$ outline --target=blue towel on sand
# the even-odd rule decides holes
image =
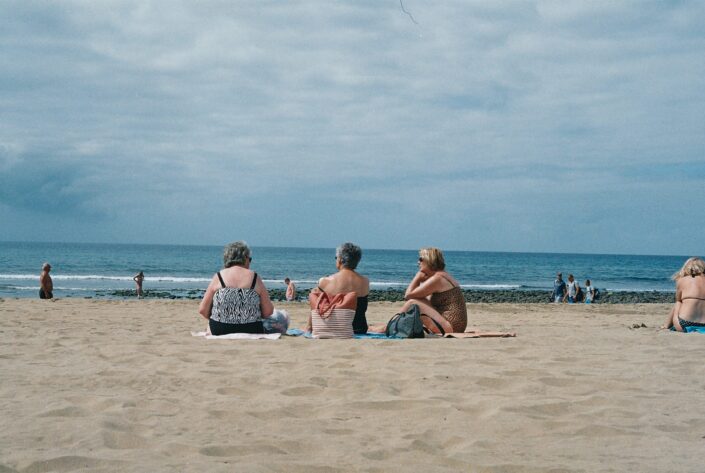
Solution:
[[[685,328],[685,333],[700,333],[705,334],[705,327],[697,327],[689,326]],[[677,332],[677,331],[674,326],[669,329],[671,331]]]
[[[687,326],[689,327],[685,327],[686,334],[687,333],[700,333],[705,334],[705,327],[701,327]]]
[[[382,333],[368,333],[364,334],[355,334],[354,337],[356,339],[400,339],[395,337],[388,337]],[[303,330],[294,328],[287,330],[286,335],[291,336],[302,336],[305,338],[314,338],[310,332],[304,332]]]

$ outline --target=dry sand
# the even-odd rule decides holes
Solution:
[[[274,341],[204,340],[188,333],[205,328],[194,301],[103,301],[67,299],[54,301],[0,300],[0,472],[91,471],[157,472],[162,471],[255,471],[278,472],[392,471],[571,472],[705,472],[705,376],[705,336],[658,331],[669,305],[626,305],[470,304],[471,325],[490,330],[517,331],[515,339],[417,340],[311,340],[289,337]],[[368,313],[372,322],[386,321],[400,305],[375,302]],[[304,304],[282,304],[300,325],[307,314]],[[629,328],[642,322],[647,328]]]

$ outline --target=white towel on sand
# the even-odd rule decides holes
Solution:
[[[209,340],[230,339],[245,340],[264,339],[275,340],[281,337],[281,333],[267,334],[260,334],[238,333],[234,333],[217,336],[209,334],[204,331],[202,332],[191,332],[191,335],[197,337],[204,337]]]

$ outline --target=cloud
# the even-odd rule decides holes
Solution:
[[[117,2],[9,2],[0,23],[0,82],[2,170],[0,200],[17,211],[40,212],[30,191],[56,196],[51,212],[109,218],[118,238],[125,221],[140,227],[146,237],[200,243],[201,235],[223,231],[212,205],[224,206],[252,237],[276,244],[307,244],[295,218],[282,220],[283,230],[271,236],[266,226],[253,223],[259,213],[276,214],[284,201],[314,207],[322,220],[346,213],[349,232],[356,225],[370,228],[372,241],[390,247],[405,216],[429,218],[437,228],[451,228],[443,240],[457,248],[540,249],[540,224],[550,233],[562,233],[573,211],[560,197],[571,190],[583,199],[607,192],[594,216],[612,215],[615,199],[628,197],[612,190],[635,185],[666,193],[703,172],[698,164],[705,146],[705,65],[700,57],[705,41],[699,22],[705,8],[700,2],[517,2],[513,3],[421,2],[407,0],[404,4],[419,24],[412,23],[396,2]],[[659,227],[664,219],[635,204],[625,218],[635,225],[644,219]],[[608,227],[590,227],[590,234],[607,250],[614,242]],[[535,229],[536,239],[525,244],[513,234],[513,224]],[[278,233],[302,235],[298,242],[278,241]],[[188,221],[199,222],[199,232],[183,229]],[[592,215],[592,206],[583,208],[582,217]],[[93,225],[85,230],[103,238]],[[427,234],[406,241],[413,246]],[[639,246],[637,235],[626,239]]]
[[[68,160],[36,153],[18,154],[10,152],[5,148],[0,154],[0,168],[4,171],[0,175],[0,202],[7,206],[24,209],[40,215],[55,214],[76,214],[80,216],[94,218],[99,216],[91,206],[91,200],[98,192],[90,184],[87,179],[86,171],[82,166],[72,163]]]

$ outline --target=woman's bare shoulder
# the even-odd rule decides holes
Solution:
[[[445,271],[440,271],[436,273],[429,279],[437,278],[436,281],[445,281],[449,283],[454,286],[459,286],[458,282],[452,275]]]

